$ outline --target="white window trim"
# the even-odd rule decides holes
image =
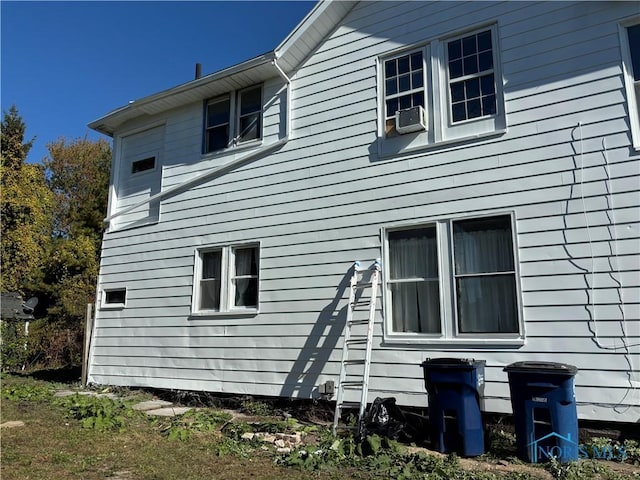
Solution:
[[[154,159],[154,167],[151,169],[144,170],[137,172],[130,172],[131,177],[139,177],[157,172],[159,168],[159,152],[157,151],[150,155],[144,155],[134,159],[130,163],[132,171],[133,167],[133,164],[139,161],[147,159],[153,157]]]
[[[634,16],[634,17],[626,19],[619,23],[618,27],[620,40],[622,60],[622,71],[624,79],[632,142],[633,149],[640,152],[640,113],[637,108],[637,101],[634,86],[631,55],[627,32],[627,27],[640,24],[640,16]]]
[[[125,172],[121,172],[123,159],[123,141],[127,137],[160,127],[166,127],[167,122],[166,117],[150,124],[125,130],[114,136],[113,141],[113,154],[112,169],[109,188],[107,211],[107,217],[110,217],[117,213],[116,208],[118,201],[118,187],[123,180],[121,176],[125,176]],[[156,224],[160,221],[160,214],[157,219],[153,219],[143,224],[141,223],[131,226],[124,226],[118,225],[118,220],[109,222],[105,233],[109,233],[137,228],[144,226]],[[156,167],[153,171],[154,173],[162,169],[161,151],[157,151],[153,153],[156,158]],[[164,177],[161,171],[159,182],[159,188],[161,192],[163,188],[162,181]],[[141,175],[148,172],[140,172]],[[135,175],[130,173],[128,175]]]
[[[236,95],[237,101],[235,120],[235,129],[233,137],[233,142],[234,146],[241,146],[259,143],[262,141],[263,133],[264,93],[264,86],[261,84],[238,90]],[[242,106],[242,97],[245,92],[255,89],[256,88],[260,88],[260,109],[259,113],[260,121],[259,135],[257,139],[242,141],[240,140],[241,128],[240,126],[241,114],[240,110]]]
[[[203,148],[205,154],[215,153],[216,152],[225,151],[234,145],[234,126],[233,128],[235,105],[235,95],[228,93],[226,94],[217,96],[206,100],[205,103],[204,113]],[[227,100],[229,104],[229,138],[226,147],[221,149],[207,151],[207,136],[209,128],[208,125],[208,109],[209,105],[222,102]]]
[[[260,282],[261,242],[239,242],[241,243],[211,245],[200,247],[195,249],[191,312],[190,316],[195,318],[204,317],[249,316],[254,316],[259,313],[260,305]],[[258,281],[257,304],[257,308],[247,307],[236,307],[232,305],[232,300],[235,295],[232,279],[234,276],[235,265],[232,250],[240,248],[246,248],[253,247],[257,248],[258,254]],[[214,251],[221,251],[220,310],[199,310],[200,296],[200,285],[202,270],[202,254]]]
[[[117,288],[107,288],[103,289],[101,296],[101,301],[100,310],[120,310],[126,308],[126,305],[128,297],[128,291],[126,287],[119,287]],[[107,303],[107,292],[120,291],[124,289],[125,299],[125,303]]]
[[[431,334],[407,332],[393,332],[393,326],[390,289],[388,285],[388,267],[382,269],[382,296],[384,316],[383,339],[386,344],[408,344],[450,346],[474,346],[517,347],[525,344],[525,332],[517,241],[515,212],[500,210],[459,216],[438,217],[421,219],[410,222],[395,223],[386,225],[381,228],[383,265],[389,266],[389,251],[388,232],[432,225],[436,226],[438,253],[438,264],[440,283],[440,306],[441,334]],[[518,323],[519,332],[515,333],[458,334],[458,322],[456,310],[455,280],[453,276],[452,255],[453,248],[452,223],[456,221],[507,215],[511,217]]]
[[[507,130],[504,94],[504,84],[500,51],[499,34],[497,21],[478,25],[463,31],[459,31],[404,48],[391,51],[379,56],[377,60],[378,100],[378,156],[385,157],[423,150],[445,147],[449,145],[505,134]],[[493,69],[496,86],[496,115],[468,120],[455,125],[450,125],[448,74],[446,63],[446,42],[487,29],[491,30],[494,65]],[[384,61],[419,49],[423,50],[425,93],[425,106],[428,122],[428,130],[386,138],[385,129],[385,78]]]
[[[202,157],[209,157],[216,156],[231,150],[238,150],[250,148],[254,148],[262,144],[264,133],[264,112],[265,108],[264,101],[264,84],[257,84],[249,87],[236,90],[220,95],[206,99],[204,103],[202,139]],[[206,137],[207,131],[208,105],[217,101],[221,101],[228,98],[229,100],[230,115],[229,120],[229,140],[225,148],[207,151],[207,141]],[[261,90],[261,104],[260,117],[261,119],[259,136],[256,140],[239,141],[241,99],[242,93],[259,87]]]

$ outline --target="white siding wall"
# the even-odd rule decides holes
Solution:
[[[127,308],[98,311],[89,378],[98,383],[309,397],[317,384],[337,377],[346,304],[345,275],[354,260],[369,261],[381,256],[380,227],[391,223],[505,210],[515,211],[526,341],[522,347],[487,348],[384,345],[381,312],[375,337],[370,397],[395,395],[401,404],[426,405],[426,396],[420,363],[429,356],[477,357],[487,361],[486,409],[510,413],[509,390],[504,365],[521,360],[557,361],[577,365],[576,392],[581,418],[637,422],[640,417],[640,320],[638,158],[632,151],[622,78],[617,20],[638,12],[632,2],[605,3],[444,2],[379,2],[358,5],[295,76],[293,84],[293,137],[281,151],[163,200],[159,224],[105,235],[100,289],[127,286]],[[376,57],[402,45],[428,40],[466,27],[470,17],[477,23],[498,21],[505,88],[508,133],[492,139],[420,152],[410,156],[380,159],[376,155]],[[260,313],[254,317],[190,318],[194,250],[201,245],[233,243],[248,240],[261,241]],[[216,158],[200,156],[202,105],[197,103],[167,115],[163,188],[179,183],[216,165]],[[265,137],[278,135],[283,120],[279,100],[265,116]],[[281,86],[275,81],[265,89],[273,93]]]
[[[164,125],[124,135],[118,139],[116,171],[114,176],[116,188],[115,192],[116,196],[115,210],[120,211],[146,200],[160,192],[161,184],[161,168],[163,157],[162,153],[164,148]],[[122,215],[116,220],[112,226],[121,228],[147,224],[158,220],[159,206],[157,202],[151,202]],[[133,163],[151,157],[155,157],[155,167],[150,170],[136,173],[132,173]]]

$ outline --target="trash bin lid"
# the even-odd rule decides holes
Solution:
[[[516,362],[504,367],[503,371],[508,372],[533,373],[560,374],[565,374],[575,375],[578,370],[576,366],[561,363],[538,361],[519,361],[521,362]]]
[[[435,367],[465,368],[476,368],[480,366],[484,366],[486,364],[486,360],[478,360],[471,358],[428,358],[420,365],[424,368]]]

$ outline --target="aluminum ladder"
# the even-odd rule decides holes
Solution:
[[[374,325],[378,285],[380,280],[381,268],[381,263],[377,260],[368,268],[363,268],[357,260],[353,266],[353,274],[350,281],[350,290],[339,380],[338,382],[333,427],[334,437],[340,428],[356,430],[356,436],[360,436],[367,402]],[[344,408],[354,408],[359,407],[357,423],[354,427],[339,426],[340,419]],[[360,401],[345,401],[345,390],[360,391]],[[365,290],[370,287],[369,297],[365,295]],[[364,346],[364,349],[353,349],[354,346]],[[362,331],[366,326],[366,334]],[[366,311],[367,317],[362,316]],[[354,376],[358,380],[351,380]]]

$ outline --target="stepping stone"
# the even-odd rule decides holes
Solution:
[[[144,412],[148,415],[159,416],[163,416],[168,417],[181,415],[192,409],[192,407],[164,407],[166,408],[161,408],[153,410],[148,410]]]
[[[54,393],[54,397],[65,397],[72,396],[77,394],[83,396],[106,397],[106,398],[115,399],[120,398],[116,394],[112,393],[102,393],[91,391],[78,391],[66,390],[62,390]]]
[[[108,398],[114,400],[119,399],[118,395],[113,393],[98,393],[93,396],[95,396],[99,398],[102,397]]]
[[[77,392],[69,390],[62,390],[54,393],[54,397],[63,397],[72,396],[76,394]]]
[[[26,424],[22,421],[8,421],[1,424],[0,423],[0,428],[9,428],[22,427]]]
[[[159,409],[164,407],[168,407],[172,405],[172,403],[167,401],[161,400],[152,400],[148,401],[145,401],[137,404],[132,407],[135,410],[143,411],[154,410]]]

